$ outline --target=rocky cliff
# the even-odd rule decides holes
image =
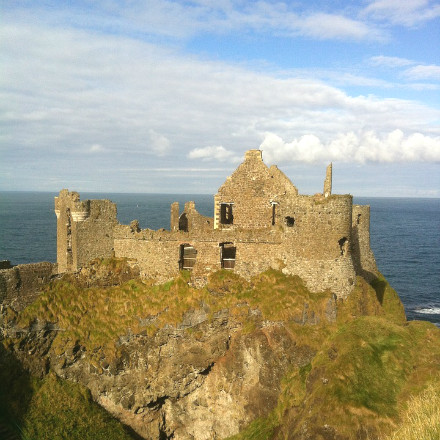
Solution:
[[[377,439],[394,429],[409,397],[420,393],[429,382],[440,381],[440,330],[428,323],[406,322],[402,306],[396,294],[383,279],[376,279],[371,285],[359,278],[354,292],[346,301],[338,301],[330,291],[314,293],[308,291],[300,279],[270,270],[247,282],[230,272],[222,271],[212,275],[209,283],[203,290],[191,287],[190,274],[184,272],[176,280],[160,286],[139,279],[125,262],[112,260],[93,264],[78,274],[52,283],[34,303],[18,314],[9,309],[3,314],[3,344],[10,358],[14,358],[24,369],[41,378],[53,371],[58,377],[88,388],[95,401],[143,439],[222,439],[226,438],[329,439]],[[2,368],[9,368],[4,360]]]

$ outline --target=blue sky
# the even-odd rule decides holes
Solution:
[[[333,162],[334,192],[366,196],[440,197],[440,2],[427,0],[293,1],[289,2],[229,0],[167,1],[148,0],[42,1],[2,0],[0,13],[1,71],[0,190],[58,191],[62,188],[86,192],[134,192],[213,193],[240,162],[246,149],[261,148],[266,164],[276,163],[304,195],[321,192],[326,163]]]

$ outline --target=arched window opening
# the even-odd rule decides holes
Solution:
[[[188,219],[186,214],[184,212],[179,218],[179,231],[189,232],[188,231]]]

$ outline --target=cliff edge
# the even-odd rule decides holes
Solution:
[[[347,299],[340,299],[330,291],[310,292],[300,278],[272,269],[246,280],[234,273],[224,270],[213,273],[203,288],[192,287],[191,274],[185,270],[173,281],[160,285],[139,278],[124,260],[97,260],[77,274],[70,274],[50,283],[36,301],[19,313],[7,307],[2,316],[2,346],[1,369],[3,378],[1,390],[2,410],[33,438],[44,438],[54,428],[34,421],[40,418],[50,419],[50,409],[46,405],[44,416],[35,409],[47,399],[38,394],[45,386],[23,390],[18,379],[11,380],[11,367],[39,378],[34,380],[80,387],[78,401],[96,402],[125,426],[124,433],[129,438],[162,439],[319,439],[379,439],[396,429],[411,397],[418,396],[430,385],[440,384],[440,330],[432,324],[406,320],[402,304],[394,291],[381,276],[370,284],[358,276],[355,289]],[[26,395],[30,405],[20,409],[18,388]],[[102,430],[93,438],[113,438]],[[59,418],[65,409],[54,404]],[[74,410],[67,419],[76,417]]]

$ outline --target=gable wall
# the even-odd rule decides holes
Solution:
[[[262,162],[261,150],[251,150],[246,153],[245,160],[224,183],[219,189],[214,198],[215,210],[215,229],[238,229],[243,228],[248,229],[252,228],[259,229],[272,227],[272,202],[279,202],[297,194],[297,190],[286,176],[274,166],[270,169]],[[234,221],[232,225],[222,225],[220,217],[221,203],[234,203],[233,208]]]

